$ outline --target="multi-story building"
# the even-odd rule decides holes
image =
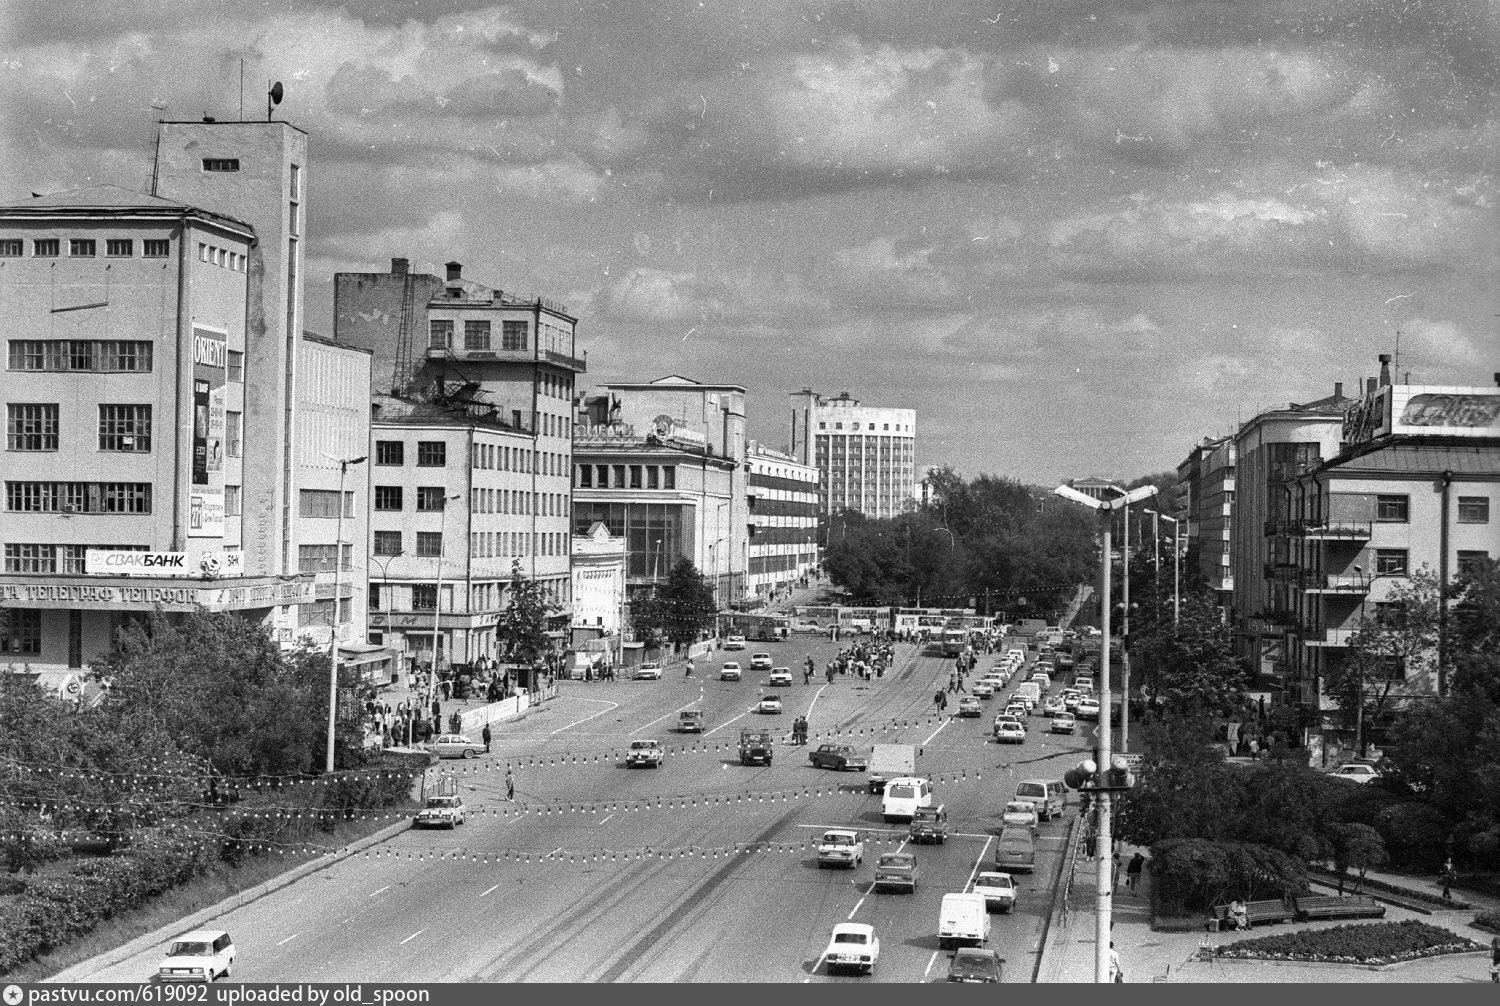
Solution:
[[[749,550],[748,587],[752,595],[765,596],[794,583],[818,565],[819,473],[816,468],[796,462],[790,455],[763,447],[751,440],[747,449]]]
[[[1236,492],[1230,531],[1230,574],[1234,587],[1232,597],[1236,652],[1242,665],[1275,692],[1286,675],[1285,639],[1288,629],[1295,625],[1295,593],[1287,571],[1292,567],[1285,540],[1265,533],[1289,518],[1289,481],[1337,453],[1346,413],[1356,402],[1344,396],[1342,385],[1336,383],[1333,395],[1315,401],[1262,412],[1243,424],[1233,438]]]
[[[745,596],[748,564],[748,536],[745,454],[745,389],[739,386],[704,384],[671,375],[653,382],[606,385],[585,397],[575,438],[574,531],[581,535],[598,522],[625,540],[627,587],[631,594],[652,588],[680,558],[689,558],[714,588],[721,606]]]
[[[793,394],[789,436],[790,452],[798,462],[817,468],[822,476],[822,512],[827,516],[849,508],[872,518],[891,518],[915,506],[916,410],[865,406],[845,392],[827,399],[808,388]]]
[[[30,200],[0,209],[0,315],[6,335],[6,367],[0,387],[7,423],[1,605],[8,610],[0,640],[0,660],[53,669],[78,668],[109,646],[115,626],[151,611],[234,610],[283,629],[297,628],[299,607],[316,601],[315,573],[300,572],[299,535],[317,533],[323,521],[296,517],[306,476],[299,466],[299,413],[321,401],[344,410],[342,382],[298,391],[302,352],[302,239],[307,156],[306,134],[282,122],[162,122],[151,195],[104,186]]]
[[[1197,490],[1194,494],[1193,539],[1198,548],[1198,572],[1222,609],[1232,609],[1234,581],[1230,555],[1236,490],[1236,444],[1231,438],[1224,438],[1204,454]]]
[[[383,398],[372,435],[372,486],[403,491],[402,509],[413,512],[424,488],[433,507],[417,524],[402,523],[375,501],[371,531],[386,538],[371,542],[381,580],[371,588],[372,621],[392,630],[396,644],[409,648],[420,663],[431,659],[435,647],[426,602],[441,606],[435,649],[439,660],[466,662],[495,654],[494,623],[504,605],[514,559],[528,579],[539,581],[556,607],[553,631],[561,644],[570,618],[570,496],[574,380],[587,366],[576,350],[576,320],[561,306],[538,297],[522,297],[464,279],[460,263],[447,263],[445,279],[410,273],[406,259],[393,259],[391,273],[340,273],[335,276],[335,333],[338,340],[372,351],[378,368],[390,360],[395,397]],[[382,465],[379,441],[402,442],[405,461]],[[396,546],[393,533],[407,530],[428,542],[422,555],[416,540]],[[437,505],[436,488],[460,496],[455,509]],[[422,442],[443,453],[443,462],[423,461]],[[397,547],[408,556],[381,567]],[[467,538],[448,539],[460,523]],[[377,585],[389,588],[376,605]],[[467,566],[461,543],[468,540]]]
[[[1381,356],[1381,375],[1341,426],[1342,442],[1336,455],[1289,479],[1287,516],[1266,529],[1288,561],[1276,570],[1291,589],[1294,621],[1286,640],[1289,690],[1293,699],[1324,717],[1337,706],[1322,684],[1328,672],[1351,657],[1350,642],[1360,624],[1423,568],[1436,574],[1444,597],[1453,577],[1469,564],[1500,554],[1500,521],[1493,516],[1500,505],[1500,388],[1390,385],[1388,356]],[[1399,702],[1446,692],[1445,668],[1435,659],[1391,667],[1393,699]]]
[[[613,654],[617,665],[623,662],[626,592],[625,553],[624,540],[611,534],[602,523],[596,523],[584,533],[572,535],[573,626],[572,647],[585,655],[580,662],[594,665]]]

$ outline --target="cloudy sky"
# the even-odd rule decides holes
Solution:
[[[864,0],[616,0],[498,4],[426,1],[11,0],[0,14],[0,200],[103,182],[145,189],[155,118],[238,117],[243,59],[247,115],[262,110],[266,80],[285,82],[280,116],[310,133],[308,328],[330,334],[332,274],[387,269],[394,255],[433,271],[456,258],[475,281],[564,301],[578,316],[592,382],[677,374],[749,388],[752,434],[777,447],[784,441],[789,392],[805,387],[918,410],[918,462],[1045,483],[1089,473],[1128,477],[1175,466],[1192,444],[1268,407],[1318,398],[1376,371],[1376,353],[1396,351],[1414,383],[1488,384],[1497,369],[1497,172],[1500,125],[1500,21],[1488,0]]]

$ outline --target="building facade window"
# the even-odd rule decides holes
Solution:
[[[225,411],[225,449],[227,457],[236,458],[241,458],[242,452],[243,413],[236,411]]]
[[[238,485],[225,485],[225,517],[240,517],[242,513],[241,493],[242,487]]]
[[[144,239],[142,251],[143,257],[152,258],[164,258],[170,256],[170,239]]]
[[[381,440],[376,442],[376,466],[402,466],[404,462],[404,442],[398,441]]]
[[[12,608],[7,611],[7,617],[0,621],[0,654],[19,655],[39,655],[42,651],[41,613],[39,609]]]
[[[454,328],[454,322],[450,320],[440,320],[434,319],[429,322],[429,348],[438,349],[448,349],[452,347]]]
[[[374,509],[378,511],[399,511],[403,509],[403,486],[375,486],[374,491]]]
[[[1377,549],[1375,555],[1375,574],[1380,575],[1406,575],[1408,571],[1408,549]]]
[[[152,368],[152,343],[144,340],[47,340],[11,339],[8,343],[7,365],[10,370],[54,372],[82,371],[87,372],[150,372]]]
[[[54,258],[60,256],[60,239],[34,239],[33,244],[33,257]]]
[[[21,257],[24,253],[24,242],[19,239],[0,239],[0,257]]]
[[[395,556],[401,554],[403,550],[401,531],[374,531],[373,551],[375,555],[384,556]]]
[[[419,441],[417,447],[417,467],[444,467],[446,463],[446,443],[442,441]]]
[[[1476,496],[1459,496],[1457,522],[1462,523],[1487,524],[1490,518],[1490,502],[1488,497]]]
[[[238,172],[240,168],[239,158],[202,158],[202,168],[204,172],[220,173],[225,172]]]
[[[4,571],[10,573],[57,573],[56,546],[42,543],[9,543],[4,546]]]
[[[351,518],[355,515],[353,511],[354,495],[353,491],[321,490],[301,489],[299,493],[299,516],[310,518]],[[340,511],[339,501],[341,494],[343,498],[342,515]]]
[[[299,545],[299,571],[305,573],[336,572],[335,557],[341,555],[340,570],[347,571],[352,568],[352,544],[344,544],[340,550],[333,543],[324,545]]]
[[[227,381],[235,383],[244,383],[244,355],[243,351],[227,350]]]
[[[1458,550],[1456,558],[1456,565],[1458,576],[1475,576],[1480,574],[1489,559],[1489,552],[1482,550]]]
[[[423,486],[417,488],[416,507],[417,511],[440,511],[444,509],[445,487],[440,486],[432,487]]]
[[[148,405],[100,405],[99,410],[98,435],[98,448],[102,451],[136,453],[145,453],[151,451],[152,425],[152,407]]]
[[[96,242],[91,239],[69,239],[69,257],[96,257]]]
[[[59,449],[59,405],[50,403],[16,403],[7,405],[7,449],[13,451],[55,451]]]
[[[502,350],[513,351],[525,351],[528,347],[528,323],[523,320],[504,320],[502,324]]]
[[[437,584],[413,584],[411,588],[412,594],[412,610],[419,611],[434,611],[437,607]]]
[[[424,557],[440,557],[442,553],[442,532],[416,532],[416,555]]]
[[[581,464],[576,466],[578,481],[577,485],[581,488],[592,488],[593,482],[592,476],[593,470],[593,466],[588,464]]]
[[[1409,495],[1383,495],[1376,496],[1376,510],[1377,520],[1383,522],[1409,522]]]
[[[490,322],[486,320],[464,320],[464,350],[490,350]]]
[[[113,258],[132,257],[134,253],[134,243],[132,239],[106,239],[106,255]]]
[[[151,483],[6,481],[6,509],[12,512],[47,513],[151,513],[152,487]]]

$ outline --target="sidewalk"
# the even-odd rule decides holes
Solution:
[[[1205,949],[1268,935],[1348,924],[1335,921],[1270,925],[1246,934],[1209,933],[1201,927],[1189,932],[1154,931],[1151,927],[1149,869],[1137,895],[1125,889],[1123,876],[1113,896],[1113,938],[1127,982],[1212,983],[1350,983],[1489,982],[1489,953],[1457,955],[1415,961],[1383,968],[1234,960],[1207,957]],[[1037,976],[1038,983],[1093,982],[1095,971],[1095,934],[1096,864],[1080,858],[1066,917],[1055,921],[1047,936],[1049,951],[1044,958],[1045,971]],[[1473,910],[1423,913],[1388,905],[1384,922],[1414,919],[1444,927],[1487,946],[1492,935],[1472,926]],[[1383,874],[1389,882],[1420,889],[1421,878],[1404,878]],[[1122,864],[1135,853],[1135,847],[1121,846]],[[1480,908],[1479,898],[1454,893]]]

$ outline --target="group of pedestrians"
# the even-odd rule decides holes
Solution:
[[[799,715],[793,720],[792,729],[792,743],[795,745],[805,745],[808,740],[808,735],[809,725],[806,715]]]

